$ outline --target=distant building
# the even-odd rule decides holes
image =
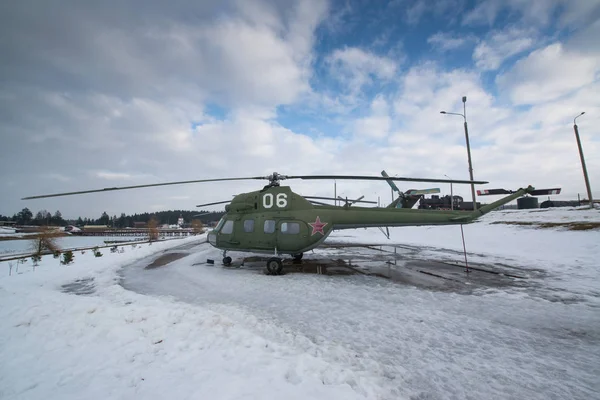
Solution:
[[[97,230],[105,230],[109,228],[107,225],[84,225],[83,229],[84,231]]]
[[[63,229],[67,232],[80,232],[81,230],[81,229],[73,225],[68,225]]]
[[[145,222],[134,222],[134,228],[145,228],[147,227],[147,223]]]
[[[577,207],[581,205],[581,202],[576,200],[572,201],[562,201],[550,200],[546,200],[540,204],[540,208],[564,207]]]

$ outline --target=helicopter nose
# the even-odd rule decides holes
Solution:
[[[216,242],[217,240],[216,235],[217,237],[216,233],[212,232],[210,232],[209,234],[208,232],[207,239],[208,241],[211,245],[216,246]]]

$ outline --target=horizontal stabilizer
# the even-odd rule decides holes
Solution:
[[[511,194],[515,192],[509,190],[503,189],[488,189],[486,190],[477,190],[477,196],[496,195]],[[528,193],[533,196],[550,195],[555,195],[560,194],[562,188],[553,188],[549,189],[537,189]]]

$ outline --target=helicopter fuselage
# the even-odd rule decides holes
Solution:
[[[358,228],[379,227],[462,224],[470,223],[485,213],[526,193],[529,189],[521,189],[514,194],[474,212],[406,209],[392,207],[374,208],[352,206],[314,205],[303,197],[295,193],[287,186],[267,186],[262,190],[238,195],[226,207],[226,213],[213,231],[208,234],[208,242],[215,247],[224,250],[243,251],[263,253],[296,255],[310,250],[320,245],[333,230]]]

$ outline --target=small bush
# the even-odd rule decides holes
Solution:
[[[34,254],[31,258],[34,266],[38,266],[39,262],[40,262],[42,257],[38,254]]]
[[[57,250],[53,252],[53,256],[55,259],[60,257],[61,253],[59,250]]]
[[[64,265],[71,264],[69,263],[73,262],[74,258],[73,252],[70,250],[63,253],[63,260],[60,262]]]
[[[101,257],[102,255],[103,254],[99,251],[98,247],[94,247],[92,250],[95,257]]]

